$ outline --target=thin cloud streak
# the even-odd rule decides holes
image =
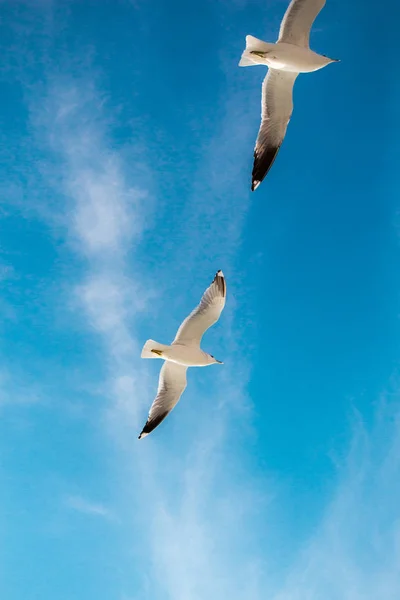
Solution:
[[[340,466],[338,484],[315,536],[305,545],[297,564],[293,566],[287,582],[279,593],[273,596],[273,600],[318,600],[323,597],[327,600],[394,600],[400,597],[400,575],[398,567],[400,559],[400,509],[398,499],[400,495],[400,392],[384,395],[380,402],[373,427],[368,431],[360,416],[355,424],[353,437],[349,453]]]
[[[67,496],[64,500],[66,507],[80,513],[92,516],[96,516],[108,519],[114,519],[113,513],[104,505],[100,503],[87,500],[81,496],[71,495],[73,496]]]

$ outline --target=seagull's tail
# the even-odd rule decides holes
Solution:
[[[155,341],[150,339],[151,340],[147,340],[142,349],[141,358],[158,358],[162,357],[163,351],[169,346],[162,344]]]
[[[243,67],[248,66],[254,66],[260,63],[260,54],[264,54],[270,51],[274,45],[263,41],[251,35],[246,35],[246,48],[243,53],[240,60],[239,65]]]

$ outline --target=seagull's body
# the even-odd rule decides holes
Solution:
[[[210,364],[210,355],[202,350],[196,345],[174,343],[170,346],[166,346],[159,357],[171,362],[188,367],[193,366],[199,367],[208,366]]]
[[[157,395],[151,407],[147,421],[138,439],[146,436],[160,424],[178,402],[187,384],[186,377],[187,368],[195,366],[200,367],[222,363],[200,348],[201,339],[206,330],[217,321],[225,305],[226,291],[226,283],[222,271],[218,271],[212,283],[204,293],[199,305],[183,322],[179,328],[172,345],[161,344],[149,339],[145,344],[141,353],[142,358],[160,358],[165,361],[160,373]]]
[[[254,64],[260,64],[275,69],[296,74],[312,72],[320,69],[330,63],[331,59],[316,53],[308,48],[299,47],[292,44],[281,42],[272,44],[268,44],[264,51],[259,49],[259,54],[252,53],[251,59]],[[251,45],[252,36],[247,36]]]
[[[262,120],[255,147],[251,190],[255,190],[266,176],[274,161],[284,138],[293,108],[292,94],[294,82],[298,74],[316,71],[337,60],[316,53],[309,48],[309,35],[312,24],[318,14],[325,4],[326,0],[292,0],[286,12],[280,27],[279,37],[277,43],[266,43],[252,36],[246,36],[246,48],[242,55],[239,66],[265,65],[269,69],[262,86]]]

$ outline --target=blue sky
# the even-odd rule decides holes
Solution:
[[[281,0],[191,2],[150,0],[0,2],[0,310],[0,596],[6,600],[90,600],[196,600],[230,598],[234,600],[394,600],[400,596],[399,557],[400,430],[399,341],[399,244],[397,152],[399,90],[395,79],[397,4],[329,1],[316,22],[311,39],[313,49],[342,61],[296,81],[294,114],[278,159],[258,191],[250,193],[252,150],[259,123],[262,68],[237,69],[246,33],[274,41],[287,3]],[[146,441],[137,441],[157,386],[159,362],[139,360],[142,345],[148,337],[168,342],[220,267],[227,277],[228,302],[220,322],[206,335],[203,346],[225,363],[223,367],[193,370],[179,408]]]

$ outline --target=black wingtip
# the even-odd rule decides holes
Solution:
[[[281,144],[277,146],[271,146],[260,151],[256,150],[254,153],[254,160],[252,174],[252,183],[251,190],[254,191],[257,189],[268,173],[272,166],[278,154]]]
[[[167,411],[152,419],[148,419],[148,420],[143,428],[143,429],[138,438],[139,439],[141,439],[145,437],[151,433],[165,418],[169,413],[169,411]]]
[[[149,430],[149,421],[147,421],[141,432],[138,437],[139,440],[145,437],[149,434],[151,430]]]
[[[222,271],[223,270],[218,270],[214,278],[213,283],[217,283],[216,284],[224,298],[226,295],[226,286],[225,277]]]

